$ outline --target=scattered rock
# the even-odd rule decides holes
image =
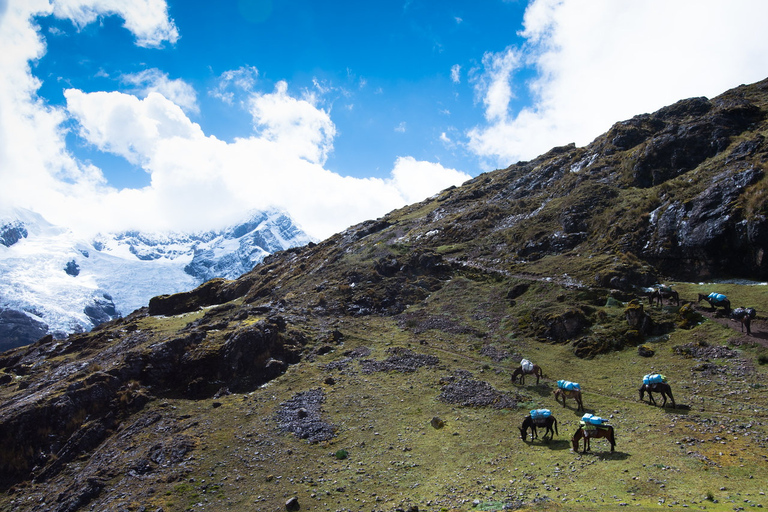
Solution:
[[[432,427],[436,429],[440,429],[444,427],[445,425],[444,421],[438,417],[436,416],[431,419],[430,423]]]
[[[286,501],[285,506],[286,510],[289,511],[297,511],[301,508],[297,497],[293,497]]]
[[[656,353],[653,349],[646,345],[642,345],[638,347],[638,355],[644,357],[651,357]]]

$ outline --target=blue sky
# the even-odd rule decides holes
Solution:
[[[8,78],[0,88],[0,207],[25,207],[83,233],[124,229],[181,230],[209,229],[237,221],[253,209],[284,208],[312,235],[321,239],[354,223],[379,216],[485,172],[536,156],[559,144],[586,144],[616,122],[691,96],[713,96],[737,85],[768,77],[768,37],[761,23],[768,18],[768,2],[757,0],[484,0],[480,2],[416,0],[384,2],[285,0],[0,0],[1,72]]]
[[[174,80],[182,80],[196,90],[199,110],[188,114],[209,134],[226,141],[252,133],[251,115],[244,109],[235,107],[210,94],[218,88],[223,73],[245,67],[253,69],[254,88],[270,91],[278,81],[286,81],[293,94],[324,89],[320,106],[330,112],[338,133],[325,168],[349,177],[387,176],[397,157],[406,154],[474,174],[482,170],[478,156],[459,146],[446,144],[439,136],[459,136],[464,128],[483,122],[483,111],[476,106],[475,92],[467,77],[470,70],[480,67],[484,52],[504,50],[509,44],[522,41],[510,27],[520,27],[525,5],[520,2],[488,1],[475,6],[465,2],[328,2],[323,5],[309,0],[225,1],[176,0],[168,2],[168,14],[178,28],[180,39],[159,49],[139,47],[119,16],[106,16],[76,32],[70,20],[50,16],[37,19],[48,44],[46,55],[34,66],[34,73],[44,81],[39,93],[52,102],[64,104],[63,88],[73,87],[89,92],[104,90],[130,91],[122,77],[151,69],[161,70]],[[122,186],[146,186],[150,179],[146,172],[130,172],[128,163],[91,149],[86,143],[72,146],[79,156],[100,163],[111,184]],[[244,96],[248,91],[232,91]]]

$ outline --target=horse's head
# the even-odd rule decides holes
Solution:
[[[583,437],[583,433],[581,428],[579,428],[574,434],[571,439],[573,450],[574,452],[578,452],[578,444],[582,437]]]

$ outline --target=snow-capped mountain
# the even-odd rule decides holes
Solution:
[[[103,322],[129,313],[148,304],[150,297],[189,290],[214,277],[234,278],[251,269],[267,255],[277,251],[310,243],[311,238],[294,224],[288,215],[276,210],[254,213],[244,222],[224,230],[195,233],[153,233],[127,232],[99,235],[92,239],[78,239],[71,230],[53,225],[37,214],[27,210],[16,209],[0,214],[0,350],[29,343],[49,333],[61,338],[68,333],[86,331]]]

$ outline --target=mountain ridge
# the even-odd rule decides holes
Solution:
[[[0,484],[7,492],[0,501],[7,510],[185,510],[194,509],[267,510],[306,508],[346,510],[614,510],[618,505],[653,511],[668,505],[730,510],[736,503],[767,504],[755,476],[768,470],[768,402],[761,390],[768,375],[768,301],[762,284],[724,283],[723,278],[766,279],[765,243],[768,209],[768,80],[731,90],[711,100],[695,98],[616,124],[586,147],[562,146],[532,160],[484,174],[420,202],[356,225],[325,240],[274,253],[237,279],[214,279],[186,292],[158,296],[131,314],[59,341],[50,337],[0,355]],[[594,441],[591,454],[573,453],[569,439],[584,411],[551,400],[557,379],[582,383],[586,411],[611,419],[619,440],[615,452]],[[550,408],[560,422],[560,434],[550,443],[522,441],[515,427],[532,408]],[[727,294],[734,305],[756,307],[752,336],[744,335],[722,310],[698,303],[697,295],[714,291]],[[638,400],[637,387],[651,370],[669,376],[678,406],[662,409]],[[546,374],[540,383],[512,384],[509,374],[524,356],[540,365]],[[646,289],[661,282],[677,288],[681,304],[649,305]]]
[[[0,293],[3,320],[0,324],[0,347],[6,349],[33,342],[50,332],[59,339],[72,332],[84,332],[105,321],[119,317],[143,306],[155,295],[186,291],[213,277],[234,278],[247,271],[269,253],[311,241],[285,213],[275,210],[251,212],[243,222],[220,230],[197,233],[152,233],[133,231],[97,235],[91,239],[81,239],[65,228],[52,225],[40,216],[26,210],[16,210],[3,217],[0,239],[5,241],[0,258],[0,272],[4,277]]]

